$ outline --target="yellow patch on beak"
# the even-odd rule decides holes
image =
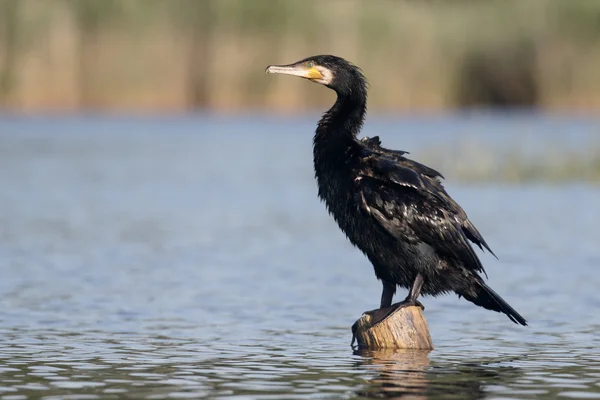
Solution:
[[[323,77],[322,73],[315,67],[312,67],[306,71],[306,77],[309,79],[322,79]]]

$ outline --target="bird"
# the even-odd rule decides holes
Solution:
[[[499,295],[486,284],[482,276],[487,274],[472,244],[495,255],[481,234],[458,203],[451,198],[442,184],[443,176],[436,170],[407,157],[408,152],[383,147],[379,136],[358,138],[366,117],[367,105],[367,81],[361,69],[343,58],[332,55],[317,55],[286,65],[269,65],[265,73],[292,75],[323,85],[336,92],[337,98],[332,107],[322,115],[313,137],[313,162],[319,197],[348,240],[363,253],[373,266],[376,277],[383,283],[380,307],[371,311],[373,324],[379,323],[399,308],[411,306],[424,308],[418,296],[439,296],[453,292],[476,305],[492,311],[503,313],[514,323],[526,326],[528,322]],[[408,289],[408,296],[402,301],[391,304],[398,287]]]

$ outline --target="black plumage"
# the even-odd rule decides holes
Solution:
[[[372,263],[377,277],[384,283],[378,318],[383,318],[396,307],[408,305],[421,305],[417,299],[420,294],[436,296],[453,291],[476,305],[505,314],[515,323],[526,325],[526,320],[488,286],[480,275],[485,272],[482,264],[469,241],[493,254],[489,246],[462,209],[446,192],[441,182],[442,175],[435,170],[406,157],[406,152],[384,148],[378,137],[356,139],[365,119],[367,94],[366,81],[360,69],[342,58],[326,55],[311,57],[289,65],[268,67],[266,72],[296,75],[324,85],[337,92],[337,100],[319,121],[314,138],[313,157],[319,196],[350,242],[360,249]],[[392,306],[392,299],[397,286],[409,289],[409,294],[405,300]]]

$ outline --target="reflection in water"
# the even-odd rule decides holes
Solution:
[[[501,386],[508,385],[519,377],[520,372],[517,368],[509,367],[490,367],[489,364],[499,364],[502,360],[493,361],[489,360],[473,362],[467,362],[463,359],[455,363],[445,363],[439,366],[429,360],[430,351],[410,350],[357,350],[354,354],[362,357],[356,366],[362,369],[371,369],[377,372],[377,376],[368,380],[368,386],[356,392],[360,396],[370,398],[391,398],[432,399],[436,398],[453,399],[481,399],[486,397],[485,387],[491,385]]]
[[[3,330],[0,341],[0,395],[15,395],[38,398],[42,392],[46,399],[55,398],[133,398],[163,399],[174,398],[211,398],[269,399],[344,398],[478,399],[494,397],[526,399],[555,398],[565,394],[572,398],[597,398],[600,393],[600,363],[595,355],[561,354],[559,349],[553,349],[551,354],[536,350],[521,356],[495,354],[490,357],[455,347],[445,349],[441,346],[429,353],[425,351],[357,351],[353,355],[343,348],[345,341],[327,343],[317,337],[274,331],[271,339],[262,343],[233,345],[215,341],[201,345],[197,339],[178,339],[135,334],[92,332],[76,335],[49,330],[36,332]]]
[[[376,377],[368,381],[369,385],[368,389],[357,391],[358,395],[366,397],[375,397],[398,398],[406,396],[411,396],[416,399],[424,399],[427,391],[428,382],[427,372],[430,366],[428,355],[429,351],[419,350],[364,350],[360,349],[355,351],[355,355],[361,355],[364,359],[356,364],[363,369],[371,367],[378,373]]]

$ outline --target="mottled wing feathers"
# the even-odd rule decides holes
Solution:
[[[483,266],[468,241],[472,242],[491,251],[481,235],[468,219],[461,207],[448,196],[438,179],[440,175],[434,170],[404,158],[393,158],[379,152],[365,149],[362,159],[362,168],[358,171],[356,182],[358,201],[363,211],[371,216],[389,233],[398,239],[416,243],[420,241],[425,242],[440,253],[459,260],[467,269],[485,273]]]
[[[460,223],[453,218],[443,209],[435,198],[428,198],[419,193],[414,187],[406,185],[392,187],[396,183],[385,182],[369,177],[363,177],[357,184],[362,210],[371,216],[390,234],[398,239],[412,243],[425,242],[440,253],[458,260],[467,268],[479,272],[485,272],[480,261],[470,245]]]
[[[421,178],[420,174],[414,170],[398,164],[389,159],[381,157],[375,155],[371,160],[367,160],[369,168],[364,169],[364,174],[380,180],[383,179],[389,180],[397,185],[413,187],[415,189],[422,189],[426,183]]]
[[[437,250],[453,257],[463,262],[464,266],[469,269],[479,272],[485,273],[483,266],[470,244],[459,223],[451,217],[443,210],[439,210],[437,213],[428,206],[422,207],[412,207],[412,212],[407,213],[408,221],[409,226],[415,231],[419,238]]]

